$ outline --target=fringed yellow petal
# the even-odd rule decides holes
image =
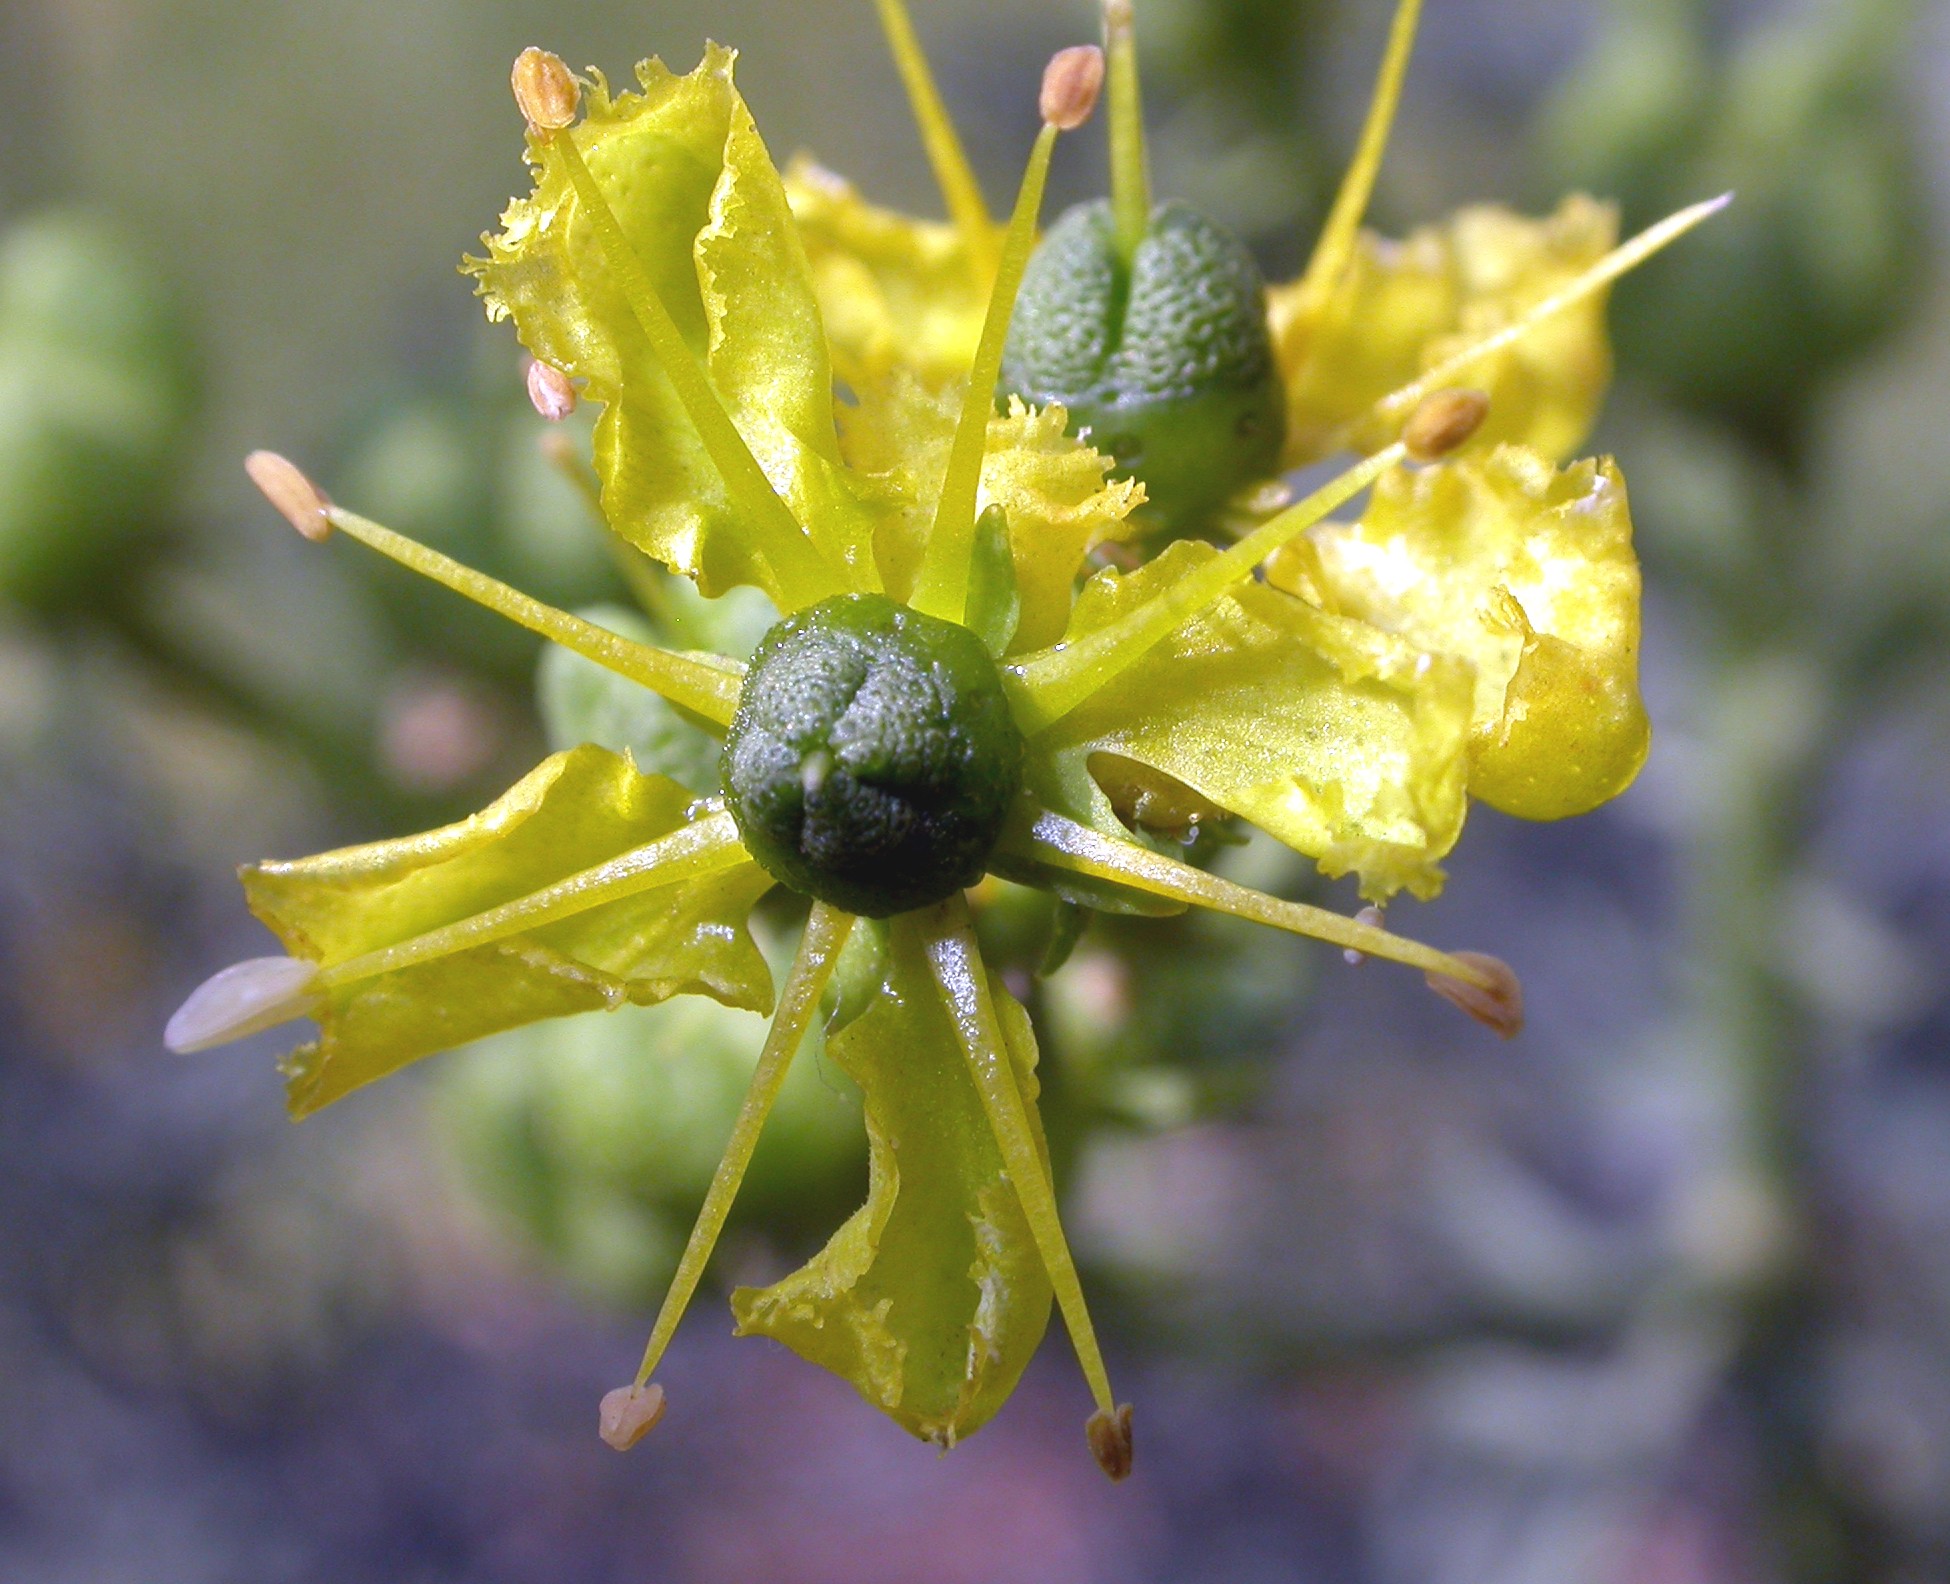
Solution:
[[[786,610],[844,590],[843,579],[815,576],[781,513],[760,520],[739,507],[639,324],[576,188],[560,143],[571,138],[666,309],[761,468],[826,562],[871,586],[871,529],[839,473],[826,342],[808,263],[781,184],[732,79],[734,53],[712,46],[697,70],[680,78],[653,59],[637,67],[641,92],[612,96],[599,77],[590,88],[583,122],[528,145],[536,190],[510,205],[484,259],[467,261],[494,318],[512,317],[531,353],[585,382],[585,395],[606,404],[594,441],[605,514],[618,533],[714,593],[738,583],[756,584]]]
[[[1430,897],[1443,883],[1438,863],[1462,829],[1474,680],[1471,665],[1248,580],[1188,622],[1040,737],[1030,771],[1031,791],[1068,817],[1106,832],[1118,829],[1108,801],[1087,773],[1090,753],[1112,752],[1162,771],[1311,857],[1330,875],[1358,872],[1363,895],[1380,902],[1402,888]],[[1210,546],[1186,540],[1134,574],[1100,573],[1086,585],[1068,636],[1072,642],[1110,624],[1215,555]]]
[[[1637,689],[1640,583],[1624,481],[1611,460],[1580,462],[1560,471],[1535,452],[1506,445],[1490,455],[1417,472],[1398,470],[1382,478],[1360,524],[1322,524],[1302,554],[1277,557],[1268,567],[1269,580],[1434,652],[1468,659],[1476,673],[1470,744],[1469,792],[1507,812],[1540,820],[1584,812],[1623,791],[1637,773],[1649,745],[1649,724]]]
[[[900,369],[934,387],[964,377],[975,355],[1005,227],[985,221],[987,245],[971,248],[962,226],[915,219],[868,203],[850,182],[801,156],[787,166],[785,188],[804,243],[837,374],[858,392]]]
[[[321,1039],[287,1061],[291,1110],[300,1117],[424,1055],[539,1019],[699,991],[731,1005],[767,1011],[772,997],[770,974],[744,926],[751,907],[772,882],[732,841],[721,845],[715,865],[691,862],[660,883],[657,871],[637,876],[637,890],[584,908],[543,907],[532,925],[515,933],[457,930],[442,953],[335,984],[333,969],[502,910],[686,828],[698,815],[695,796],[667,779],[640,775],[627,758],[586,746],[550,758],[484,812],[442,829],[296,861],[254,864],[242,876],[249,904],[292,954],[322,965]]]
[[[869,1200],[807,1265],[768,1289],[739,1289],[732,1297],[740,1334],[768,1335],[845,1379],[910,1433],[946,1447],[981,1427],[1005,1401],[1047,1327],[1053,1291],[951,1020],[936,989],[918,919],[910,913],[886,926],[859,924],[841,961],[841,1017],[860,1004],[865,1009],[827,1035],[827,1055],[863,1090],[870,1149]],[[1034,1116],[1036,1048],[1027,1017],[999,985],[991,985],[1018,1082]]]
[[[1464,208],[1444,224],[1420,229],[1398,243],[1363,231],[1337,290],[1315,296],[1302,280],[1269,289],[1269,318],[1288,396],[1288,463],[1308,463],[1345,446],[1370,451],[1392,439],[1401,415],[1376,416],[1372,405],[1454,352],[1506,325],[1605,255],[1617,237],[1614,207],[1574,194],[1549,219],[1531,220],[1492,204]],[[1558,460],[1572,453],[1588,433],[1610,378],[1611,360],[1604,322],[1606,294],[1601,291],[1534,328],[1515,344],[1471,369],[1468,382],[1491,395],[1490,416],[1475,446],[1507,441],[1527,444]]]
[[[1089,551],[1105,540],[1123,537],[1130,512],[1144,499],[1141,483],[1105,478],[1115,462],[1065,434],[1066,416],[1061,408],[1032,409],[1011,397],[1008,415],[990,419],[977,506],[1001,505],[1007,515],[1022,613],[1011,650],[1023,653],[1056,642],[1069,622],[1075,580]],[[865,391],[857,408],[841,410],[842,448],[849,465],[876,478],[886,491],[887,508],[876,546],[883,585],[898,599],[913,591],[960,411],[958,390],[929,390],[912,378],[897,377]]]

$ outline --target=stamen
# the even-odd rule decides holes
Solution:
[[[579,106],[580,85],[560,57],[531,45],[518,55],[511,70],[511,87],[519,108],[535,133],[545,138],[573,123]]]
[[[1108,56],[1110,99],[1110,155],[1113,223],[1116,245],[1126,267],[1132,262],[1150,222],[1152,203],[1132,0],[1105,0],[1103,11],[1105,50]]]
[[[1524,1015],[1521,985],[1513,971],[1502,960],[1476,952],[1458,952],[1456,958],[1477,971],[1479,979],[1465,980],[1433,971],[1426,974],[1428,986],[1450,1002],[1509,1041],[1522,1031]]]
[[[996,267],[998,240],[979,183],[940,95],[929,65],[911,23],[904,0],[877,0],[880,20],[949,215],[961,233],[977,270],[985,274]]]
[[[602,1398],[599,1408],[599,1437],[616,1451],[627,1451],[645,1436],[663,1416],[667,1404],[662,1388],[654,1384],[634,1384],[615,1388]]]
[[[531,403],[540,416],[552,423],[563,421],[575,411],[578,398],[574,385],[564,371],[538,359],[531,359],[526,374],[526,387]]]
[[[1075,113],[1088,114],[1089,104],[1079,104],[1076,51],[1061,51],[1045,71],[1045,123],[1032,152],[1018,194],[965,394],[936,512],[912,604],[915,609],[951,621],[962,622],[974,543],[975,509],[984,452],[1004,343],[1024,271],[1035,242],[1036,225],[1055,141],[1066,120],[1080,126]],[[1053,108],[1064,120],[1046,118]]]
[[[309,1014],[317,1002],[317,967],[314,963],[284,956],[250,959],[224,968],[197,987],[168,1021],[164,1033],[165,1046],[176,1054],[187,1054],[219,1046]]]
[[[1378,401],[1372,410],[1384,417],[1407,413],[1436,391],[1455,385],[1474,364],[1518,341],[1545,320],[1591,296],[1729,205],[1735,195],[1730,192],[1681,210],[1650,227],[1618,247],[1558,291],[1536,303],[1516,321],[1474,345],[1444,360],[1412,382]],[[1359,419],[1345,433],[1358,426]]]
[[[1131,1404],[1122,1404],[1114,1412],[1096,1411],[1086,1423],[1086,1435],[1094,1456],[1106,1475],[1114,1482],[1120,1482],[1130,1474],[1133,1463],[1134,1447]]]
[[[1434,463],[1458,449],[1477,433],[1489,414],[1491,400],[1485,392],[1465,389],[1438,390],[1421,402],[1403,430],[1402,441],[1411,461],[1421,464]]]
[[[1114,623],[1075,642],[1063,641],[1005,668],[1004,675],[1019,726],[1026,736],[1044,729],[1114,680],[1159,642],[1241,582],[1262,561],[1374,482],[1380,475],[1404,459],[1406,448],[1399,442],[1374,454],[1272,519],[1215,558],[1194,568],[1150,601]]]
[[[1326,910],[1270,897],[1136,845],[1111,839],[1052,811],[1038,809],[1028,830],[1017,833],[1011,843],[1022,855],[1059,868],[1128,885],[1160,897],[1242,917],[1369,955],[1424,969],[1433,984],[1437,976],[1497,1002],[1500,1016],[1514,1019],[1511,1032],[1521,1027],[1521,997],[1514,974],[1499,960],[1475,953],[1449,953]]]
[[[696,879],[748,861],[732,816],[721,808],[666,835],[528,895],[389,946],[342,961],[318,973],[320,987],[334,988],[498,941],[632,895]]]
[[[768,479],[711,384],[707,370],[683,338],[643,264],[575,144],[573,134],[550,139],[629,306],[727,488],[760,540],[787,603],[796,608],[835,593],[860,591],[849,572],[835,566],[815,544]]]
[[[1342,285],[1357,242],[1359,228],[1370,203],[1397,110],[1418,27],[1422,0],[1400,0],[1369,110],[1356,151],[1304,275],[1297,299],[1299,316],[1311,316]]]
[[[403,565],[710,720],[728,725],[736,709],[744,669],[735,662],[702,659],[642,645],[535,599],[378,524],[329,503],[322,510],[323,521]],[[280,491],[288,488],[291,478],[304,479],[296,468],[270,452],[256,452],[246,463],[252,477],[286,516],[303,528],[287,499],[282,499],[263,483],[271,475]]]
[[[267,450],[256,450],[247,456],[244,464],[247,474],[274,507],[305,537],[315,543],[323,543],[331,533],[327,516],[332,503],[311,479],[286,458]]]
[[[662,1393],[649,1379],[667,1347],[709,1261],[754,1152],[767,1117],[781,1089],[854,921],[854,916],[817,902],[812,909],[768,1036],[728,1142],[655,1323],[633,1387],[610,1392],[603,1403],[603,1439],[619,1450],[626,1450],[662,1413]],[[621,1414],[625,1394],[657,1393],[655,1411],[640,1427]],[[611,1403],[619,1406],[619,1431],[633,1430],[626,1439],[610,1435]]]
[[[1099,1413],[1091,1420],[1129,1415],[1115,1403],[1044,1163],[1035,1144],[1028,1113],[990,994],[987,975],[970,925],[965,900],[958,894],[923,916],[921,923],[930,966],[953,1021],[1007,1169],[1042,1258]],[[1094,1451],[1098,1432],[1089,1431]]]

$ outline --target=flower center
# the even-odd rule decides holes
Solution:
[[[721,760],[725,795],[748,852],[783,885],[851,913],[880,918],[930,905],[979,880],[1022,782],[1023,745],[993,660],[971,631],[876,595],[847,595],[825,600],[775,625],[753,656]]]

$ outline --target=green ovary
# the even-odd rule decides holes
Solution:
[[[1196,533],[1235,492],[1276,473],[1284,435],[1284,399],[1267,328],[1263,282],[1251,256],[1232,235],[1181,204],[1160,205],[1128,267],[1118,253],[1110,206],[1102,201],[1073,207],[1056,223],[1030,263],[1011,325],[999,387],[1037,405],[1060,404],[1068,412],[1071,428],[1145,484],[1150,511],[1174,533]]]
[[[1023,746],[993,660],[969,629],[910,610],[880,595],[854,595],[828,599],[777,624],[754,654],[721,761],[725,796],[749,852],[772,876],[791,889],[856,914],[880,918],[932,904],[979,880],[1022,780]]]

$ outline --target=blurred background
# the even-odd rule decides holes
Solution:
[[[1950,13],[1924,0],[1432,0],[1374,219],[1392,235],[1482,198],[1541,212],[1572,186],[1621,201],[1628,227],[1730,186],[1738,205],[1617,293],[1618,384],[1595,446],[1621,455],[1647,570],[1645,676],[1656,747],[1633,791],[1595,816],[1543,827],[1475,810],[1442,901],[1396,912],[1410,933],[1496,950],[1524,974],[1531,1028],[1503,1047],[1392,971],[1209,918],[1093,933],[1035,996],[1068,1211],[1122,1392],[1138,1403],[1139,1471],[1112,1489],[1082,1450],[1087,1398],[1059,1329],[998,1421],[943,1459],[768,1341],[731,1341],[721,1292],[702,1295],[661,1374],[674,1402],[663,1429],[624,1459],[594,1438],[596,1397],[627,1375],[755,1053],[757,1020],[692,1004],[530,1030],[435,1060],[296,1129],[284,1121],[275,1036],[188,1060],[161,1051],[166,1013],[214,967],[268,949],[229,877],[235,863],[420,829],[480,806],[555,741],[593,738],[677,756],[664,719],[537,645],[346,544],[306,547],[247,490],[238,458],[263,443],[310,463],[340,499],[557,602],[626,606],[633,590],[540,444],[512,334],[487,328],[454,265],[524,181],[506,63],[529,42],[621,75],[644,53],[687,70],[708,35],[744,48],[740,79],[776,158],[807,147],[882,203],[939,212],[868,1],[312,1],[4,0],[0,5],[0,1411],[0,1577],[42,1584],[694,1580],[1428,1584],[1705,1584],[1950,1578],[1950,291]],[[1358,126],[1388,17],[1381,0],[1140,0],[1157,187],[1239,229],[1276,278],[1296,270]],[[1087,0],[913,0],[945,92],[998,202],[1028,149],[1041,60],[1095,32]],[[777,1273],[840,1220],[863,1181],[857,1111],[817,1055],[804,1061],[718,1269],[724,1285]],[[635,580],[663,629],[738,647],[754,615]],[[1045,927],[1028,898],[996,891],[983,921],[995,954],[1026,966]],[[1352,906],[1288,859],[1251,843],[1221,861],[1256,884]],[[1049,210],[1104,189],[1101,126],[1063,146]]]

